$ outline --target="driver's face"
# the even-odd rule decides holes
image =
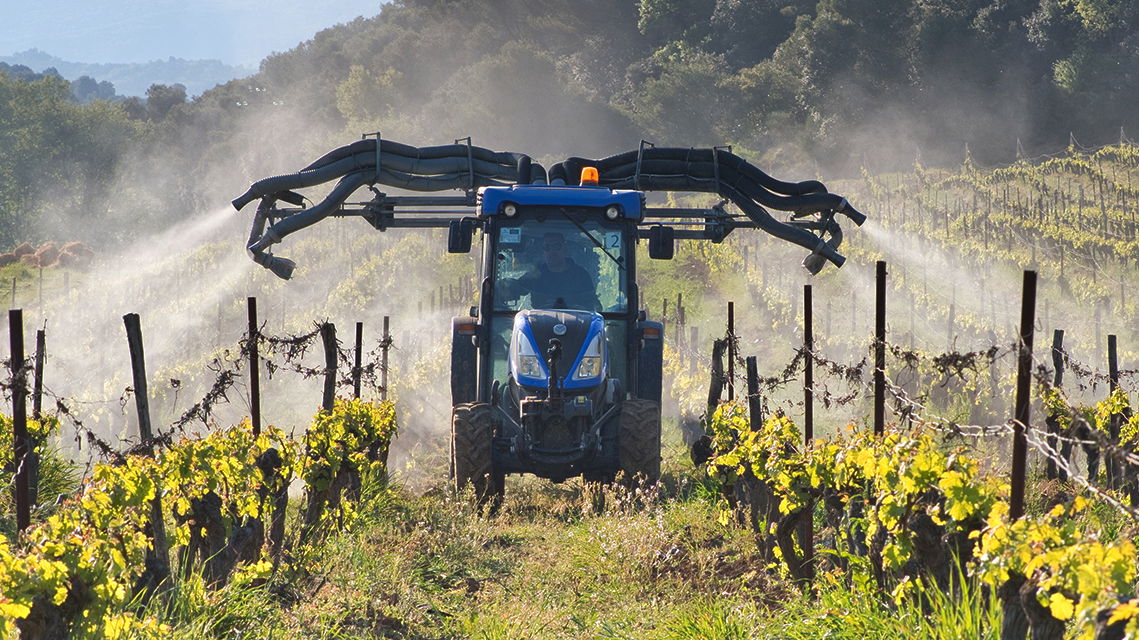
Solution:
[[[565,253],[565,244],[563,239],[548,238],[543,241],[544,252],[547,262],[552,263],[560,263],[564,259]]]

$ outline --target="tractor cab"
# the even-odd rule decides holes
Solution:
[[[642,193],[594,186],[512,186],[481,189],[478,213],[482,231],[481,296],[476,315],[453,320],[452,403],[456,407],[474,403],[485,407],[494,425],[490,453],[496,474],[527,472],[557,480],[576,475],[604,478],[621,471],[616,441],[621,406],[630,400],[653,403],[659,414],[662,325],[645,321],[637,308],[635,247],[642,218]],[[655,476],[656,469],[623,469]],[[643,359],[657,363],[642,367]],[[653,455],[659,461],[659,446]]]

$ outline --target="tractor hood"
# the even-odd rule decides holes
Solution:
[[[516,314],[510,343],[510,372],[515,381],[523,387],[544,389],[548,387],[551,366],[550,351],[553,340],[560,344],[560,357],[556,365],[559,387],[568,391],[589,389],[598,386],[606,379],[608,367],[603,318],[600,314],[586,311],[556,310],[524,310]]]

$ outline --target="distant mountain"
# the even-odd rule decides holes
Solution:
[[[74,81],[83,76],[112,83],[117,94],[124,96],[143,96],[152,84],[185,85],[188,95],[198,95],[220,84],[255,73],[256,69],[244,66],[227,65],[217,60],[187,60],[171,57],[165,60],[157,60],[145,63],[86,63],[65,61],[35,48],[6,56],[0,56],[0,61],[15,65],[24,65],[38,72],[54,67],[63,78]]]

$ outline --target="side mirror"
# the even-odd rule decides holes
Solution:
[[[448,253],[469,253],[471,249],[474,229],[474,220],[467,218],[450,221],[448,227]]]
[[[674,228],[661,225],[657,225],[650,228],[649,233],[649,242],[648,246],[650,258],[665,260],[673,259],[675,247]]]

